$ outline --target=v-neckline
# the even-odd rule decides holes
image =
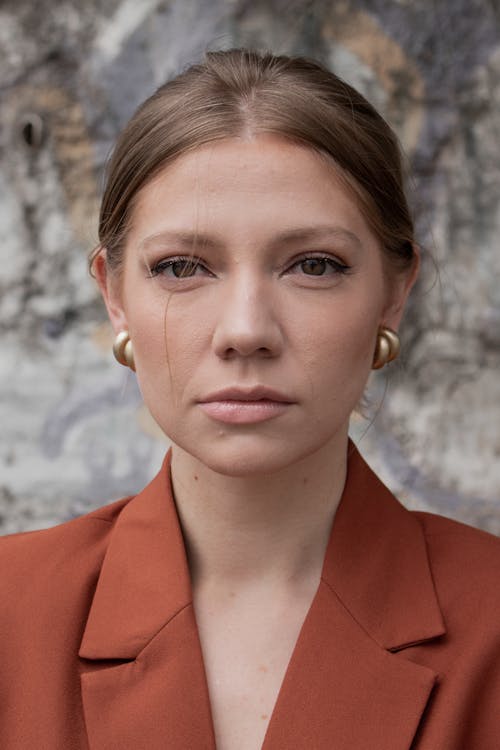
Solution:
[[[322,578],[318,577],[315,590],[306,607],[304,607],[302,619],[298,616],[295,631],[290,640],[286,664],[281,663],[278,678],[271,709],[269,708],[271,701],[265,709],[263,703],[258,710],[252,711],[255,707],[252,703],[252,699],[245,698],[245,694],[249,693],[250,689],[249,685],[241,691],[241,684],[236,689],[240,688],[237,697],[247,703],[247,710],[252,713],[252,720],[263,721],[262,711],[265,711],[266,721],[261,743],[255,746],[257,750],[261,749],[273,717],[278,700],[284,684],[289,667],[300,640],[303,629],[318,593]],[[211,631],[211,637],[215,637],[215,645],[210,646],[211,653],[207,652],[209,647],[204,645],[203,626],[199,621],[199,612],[196,603],[196,596],[192,596],[194,600],[193,606],[197,631],[197,635],[202,654],[205,680],[207,684],[211,714],[212,726],[216,739],[219,735],[216,717],[220,706],[216,707],[217,701],[213,687],[218,680],[224,685],[228,684],[228,672],[221,673],[214,661],[214,652],[220,653],[220,643],[217,636]],[[261,655],[260,662],[256,660],[254,664],[235,661],[229,670],[241,668],[244,673],[251,671],[257,673],[259,669],[263,671],[262,680],[268,679],[268,675],[264,677],[270,668],[268,659]],[[236,747],[242,746],[239,740],[237,742],[233,741],[229,744],[225,743],[221,746]],[[216,624],[222,628],[227,628],[227,623],[221,622]],[[229,627],[229,631],[234,630],[234,621]],[[228,711],[231,704],[229,700],[227,709]],[[213,674],[209,673],[213,667]],[[260,651],[256,646],[255,651]],[[215,627],[211,623],[210,628]],[[230,691],[225,688],[226,693]]]
[[[333,737],[336,750],[408,750],[435,680],[434,673],[394,652],[444,633],[444,629],[429,570],[423,536],[417,520],[397,503],[353,449],[350,457],[347,484],[337,512],[326,554],[321,580],[296,641],[268,725],[262,750],[304,747],[331,750]],[[168,456],[162,471],[148,487],[123,508],[114,523],[90,609],[80,651],[82,659],[82,696],[90,750],[118,747],[123,750],[144,746],[151,750],[215,749],[215,742],[207,682],[194,610],[186,554],[171,491]]]

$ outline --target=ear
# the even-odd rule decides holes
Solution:
[[[404,311],[407,299],[413,286],[417,280],[420,266],[420,249],[414,244],[414,254],[411,267],[403,272],[399,272],[394,278],[390,280],[388,287],[389,288],[388,303],[383,312],[381,323],[396,331],[398,330]]]
[[[110,271],[106,255],[106,249],[102,248],[93,261],[92,268],[93,273],[101,292],[114,331],[117,335],[120,331],[128,330],[127,319],[122,302],[122,280],[117,272]]]

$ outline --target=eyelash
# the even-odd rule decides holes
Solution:
[[[201,259],[191,256],[176,256],[169,259],[159,261],[149,270],[149,277],[152,278],[164,273],[168,269],[172,268],[176,263],[189,262],[196,268],[200,267],[205,268],[201,262]],[[174,277],[175,279],[192,278],[192,276],[184,276]]]
[[[303,263],[308,260],[317,260],[326,262],[336,274],[345,275],[351,270],[351,267],[337,259],[329,256],[312,253],[306,253],[294,262],[289,268],[293,268]],[[302,274],[306,276],[314,275],[316,274]],[[322,277],[324,274],[320,274]]]
[[[167,269],[172,269],[176,263],[181,263],[185,262],[191,264],[196,272],[198,267],[207,269],[201,262],[200,258],[189,256],[176,256],[171,258],[159,261],[150,270],[149,277],[152,278],[164,273]],[[311,253],[306,253],[295,261],[288,267],[287,271],[309,260],[317,260],[326,262],[335,273],[342,275],[346,275],[352,269],[348,265],[334,258],[328,256]],[[180,276],[173,276],[169,278],[177,280],[188,279],[195,277],[192,275]],[[305,276],[315,276],[315,274],[302,274]],[[327,274],[318,274],[317,276],[322,277]]]

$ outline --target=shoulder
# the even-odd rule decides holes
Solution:
[[[24,592],[29,591],[31,601],[38,593],[58,595],[64,589],[69,589],[70,582],[76,586],[78,580],[87,579],[99,570],[113,528],[121,512],[131,498],[125,498],[83,516],[47,529],[8,535],[0,538],[0,596],[3,601],[9,600],[18,601],[24,597]]]
[[[444,610],[456,608],[465,609],[475,618],[479,618],[483,612],[490,620],[495,613],[500,617],[500,538],[486,532],[451,519],[425,512],[414,512],[421,525],[426,541],[430,565],[438,597]],[[495,626],[498,630],[499,619],[495,619]]]
[[[453,560],[458,553],[463,562],[467,561],[472,567],[472,572],[479,568],[485,567],[490,570],[491,564],[500,564],[500,538],[494,535],[466,524],[440,515],[419,511],[413,511],[412,514],[418,519],[430,550],[437,556],[442,563]]]
[[[63,549],[75,540],[91,540],[104,534],[112,527],[123,509],[133,497],[126,497],[97,509],[87,514],[45,529],[16,533],[0,537],[0,555],[15,553],[16,550],[23,551],[29,546],[33,552],[49,547],[53,549],[55,543],[62,543]]]

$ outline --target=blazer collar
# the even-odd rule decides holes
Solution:
[[[321,583],[296,645],[268,729],[263,750],[297,746],[329,748],[334,735],[337,749],[407,750],[436,678],[432,671],[390,653],[443,634],[444,627],[433,586],[422,530],[417,519],[403,509],[367,466],[351,443],[348,479],[335,519],[324,563]],[[153,750],[167,745],[174,750],[190,747],[211,750],[215,748],[207,685],[193,607],[188,567],[170,482],[170,453],[153,483],[126,505],[116,522],[101,569],[79,653],[83,660],[82,691],[90,750],[118,747],[124,750],[145,746]]]
[[[134,750],[143,746],[150,750],[196,748],[202,750],[215,750],[209,699],[199,639],[194,615],[189,574],[182,536],[171,491],[169,452],[158,475],[144,490],[124,507],[115,524],[101,569],[79,652],[82,662],[81,686],[83,707],[90,750]]]
[[[403,508],[373,473],[350,442],[347,481],[335,519],[325,558],[320,586],[305,621],[289,665],[269,726],[262,750],[275,750],[286,747],[312,747],[327,750],[333,746],[338,750],[408,750],[412,745],[419,723],[437,679],[432,670],[404,658],[404,654],[391,653],[445,634],[445,630],[430,571],[422,529],[416,517]]]
[[[144,490],[128,502],[117,519],[102,566],[80,649],[80,656],[90,659],[134,659],[161,628],[192,601],[190,580],[183,540],[171,491],[170,476],[170,462],[171,454],[169,450],[158,474]]]
[[[347,479],[341,501],[336,514],[324,564],[322,578],[334,591],[360,625],[385,649],[393,651],[443,635],[445,629],[431,574],[423,530],[418,518],[403,507],[367,465],[351,441],[350,443]]]

